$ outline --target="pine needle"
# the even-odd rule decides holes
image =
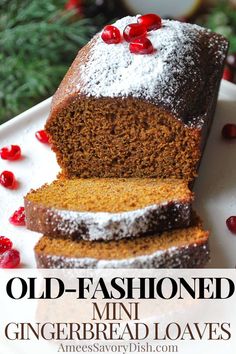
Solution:
[[[97,29],[92,20],[83,18],[75,20],[75,11],[64,11],[65,0],[0,0],[0,123],[1,123],[53,94],[79,49],[90,39]]]

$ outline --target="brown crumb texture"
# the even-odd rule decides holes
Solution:
[[[191,128],[174,118],[171,114],[149,102],[132,98],[123,99],[117,98],[110,99],[76,98],[60,110],[56,117],[51,117],[46,124],[46,128],[51,138],[52,148],[56,153],[58,162],[67,176],[88,177],[148,177],[175,178],[191,180],[195,178],[197,173],[197,168],[201,154],[201,129],[195,127]]]
[[[175,201],[179,203],[191,203],[193,196],[188,187],[186,181],[169,179],[140,179],[132,178],[126,179],[120,178],[112,179],[64,179],[62,178],[49,185],[45,185],[37,190],[29,192],[25,200],[51,208],[79,211],[102,212],[106,212],[115,213],[140,209],[152,205],[156,205],[164,203],[169,203]]]

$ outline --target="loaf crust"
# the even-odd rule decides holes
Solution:
[[[89,258],[71,258],[47,254],[46,251],[40,249],[40,242],[35,248],[35,254],[37,266],[39,268],[54,268],[63,269],[78,268],[85,269],[89,268],[93,269],[98,268],[202,268],[209,262],[210,256],[208,240],[208,233],[205,231],[205,238],[199,242],[194,242],[184,246],[170,248],[165,250],[161,250],[145,256],[141,256],[134,258],[118,260],[100,260]]]
[[[221,75],[228,48],[228,42],[226,38],[221,35],[196,25],[193,25],[176,21],[163,20],[163,30],[174,29],[176,35],[171,38],[174,42],[172,51],[168,60],[165,61],[165,74],[169,75],[168,80],[173,80],[167,83],[163,78],[160,79],[156,78],[155,90],[151,93],[144,92],[147,86],[131,87],[125,92],[125,87],[126,83],[120,83],[120,89],[105,93],[101,88],[102,85],[109,88],[106,75],[104,75],[103,81],[98,84],[94,80],[90,81],[89,73],[87,69],[88,65],[95,66],[91,59],[92,53],[96,52],[98,44],[101,43],[100,32],[85,46],[81,49],[61,83],[54,96],[48,121],[50,121],[58,114],[60,110],[66,107],[70,102],[79,98],[94,97],[98,99],[108,97],[112,99],[117,98],[137,98],[163,108],[184,124],[193,128],[201,128],[209,118],[207,114],[210,110],[215,96],[218,90],[218,85],[221,80]],[[123,31],[126,24],[136,22],[136,17],[127,17],[114,24]],[[160,44],[160,49],[164,54],[158,53],[161,59],[169,49],[165,36]],[[190,37],[195,51],[190,59],[182,57],[185,53],[190,55],[188,48],[180,48],[190,44]],[[181,55],[182,62],[179,64],[180,57],[177,53],[184,49]],[[188,60],[193,60],[192,66],[187,65]],[[179,69],[179,74],[177,70],[173,72],[174,67]],[[145,58],[140,59],[145,65]],[[160,38],[160,32],[156,31],[157,34]],[[99,68],[94,68],[94,71],[99,70]],[[181,33],[182,38],[177,37]],[[152,85],[148,81],[146,85]],[[115,49],[110,47],[110,51]],[[93,72],[89,72],[92,77]],[[132,80],[135,78],[126,78]]]
[[[180,202],[171,202],[160,205],[153,205],[142,209],[119,213],[112,213],[96,212],[98,213],[62,210],[58,210],[33,203],[25,197],[25,202],[26,224],[28,229],[44,234],[56,237],[62,237],[69,238],[73,240],[78,239],[91,240],[89,241],[100,240],[116,240],[133,237],[134,238],[155,232],[161,232],[167,230],[185,227],[189,226],[191,218],[191,205],[192,199]]]

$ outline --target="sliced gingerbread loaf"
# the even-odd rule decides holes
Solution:
[[[137,179],[133,178],[125,179],[120,178],[114,179],[59,179],[49,185],[45,185],[37,190],[29,192],[25,199],[25,207],[27,228],[50,236],[74,239],[97,240],[108,240],[135,237],[171,229],[185,227],[189,225],[191,218],[191,205],[193,197],[185,181],[169,179]]]
[[[36,263],[39,268],[195,268],[204,267],[209,260],[208,233],[202,229],[201,225],[197,225],[184,229],[174,230],[165,232],[160,235],[156,234],[155,235],[142,237],[135,239],[126,239],[106,242],[102,241],[95,241],[91,242],[82,240],[75,241],[58,238],[52,238],[48,236],[42,237],[35,248]]]
[[[148,37],[156,50],[152,54],[137,55],[130,52],[128,43],[124,40],[118,44],[106,44],[99,33],[80,51],[53,98],[50,115],[46,124],[46,129],[49,134],[52,147],[56,153],[58,162],[67,176],[88,177],[142,177],[181,178],[192,181],[197,174],[197,170],[216,105],[218,92],[228,46],[227,40],[220,35],[195,25],[175,21],[163,20],[161,29],[148,32]],[[127,25],[137,22],[137,17],[126,17],[113,24],[122,32]]]

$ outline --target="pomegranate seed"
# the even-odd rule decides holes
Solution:
[[[145,26],[148,31],[160,29],[162,25],[162,21],[161,17],[155,14],[145,14],[147,15],[140,16],[138,19],[138,23],[144,26]]]
[[[146,36],[147,35],[147,31],[146,27],[141,24],[135,23],[134,24],[130,24],[125,27],[123,35],[125,40],[128,42],[132,42],[133,40],[141,38]]]
[[[222,134],[223,138],[228,139],[235,139],[236,137],[236,125],[234,124],[227,124],[223,127],[222,132]]]
[[[25,218],[25,209],[24,207],[20,207],[19,209],[15,211],[11,217],[9,219],[10,223],[16,226],[24,226],[26,225]]]
[[[19,251],[18,251],[14,249],[11,249],[5,252],[1,255],[0,256],[0,268],[8,268],[8,269],[12,268],[16,268],[20,263],[20,255]]]
[[[236,53],[232,54],[231,54],[227,56],[227,60],[226,61],[229,66],[234,69],[236,69]]]
[[[15,177],[13,173],[9,171],[3,171],[0,175],[0,183],[3,187],[7,188],[12,189],[16,186],[16,181]]]
[[[223,74],[223,79],[228,81],[233,82],[234,75],[233,74],[232,70],[230,68],[226,67],[225,68]]]
[[[121,35],[119,29],[117,27],[110,25],[107,26],[106,25],[102,33],[101,37],[104,42],[108,44],[117,44],[121,42]]]
[[[129,49],[130,47],[130,52],[136,54],[150,54],[154,52],[154,48],[151,42],[148,38],[141,38],[136,40],[131,43],[130,44]]]
[[[230,217],[226,220],[226,224],[228,228],[232,233],[236,234],[236,216],[232,216]]]
[[[3,147],[0,151],[0,155],[2,159],[7,160],[13,161],[15,160],[19,160],[21,157],[21,148],[17,145],[12,145],[8,147]]]
[[[36,138],[42,143],[47,144],[49,143],[49,137],[46,131],[44,130],[39,130],[41,131],[37,131],[35,134]]]
[[[10,250],[12,247],[12,242],[10,241],[11,240],[3,236],[0,236],[0,254],[4,253],[6,251]]]
[[[78,15],[79,14],[83,12],[82,9],[83,9],[82,2],[81,0],[68,0],[66,4],[65,5],[65,9],[69,11],[72,10],[77,10]]]

